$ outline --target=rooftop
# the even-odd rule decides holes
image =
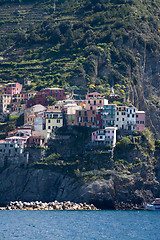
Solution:
[[[136,113],[145,114],[145,111],[140,111],[136,110]]]

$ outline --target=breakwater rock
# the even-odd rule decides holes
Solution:
[[[20,201],[10,202],[10,204],[6,207],[1,207],[0,210],[98,210],[93,204],[81,203],[75,203],[68,201],[63,202],[59,202],[55,200],[54,202],[50,202],[48,203],[40,201],[30,202],[24,202]]]

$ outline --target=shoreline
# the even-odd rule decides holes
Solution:
[[[0,207],[0,210],[100,210],[93,205],[94,204],[80,203],[74,203],[69,201],[59,202],[55,200],[54,202],[50,202],[48,203],[40,201],[30,202],[24,202],[20,201],[10,202],[10,204],[5,207]]]
[[[93,205],[95,204],[80,203],[76,203],[68,201],[60,202],[59,203],[56,199],[54,202],[48,202],[50,203],[39,201],[27,202],[17,201],[13,202],[11,201],[8,205],[4,207],[0,207],[0,211],[5,210],[82,210],[80,211],[85,210],[144,210],[146,209],[142,206],[144,205],[131,204],[120,202],[122,203],[116,203],[114,209],[100,209],[95,206]]]

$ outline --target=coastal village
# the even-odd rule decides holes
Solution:
[[[117,130],[121,136],[128,135],[136,131],[144,131],[145,127],[145,111],[139,111],[135,106],[120,106],[112,103],[104,96],[96,92],[86,94],[85,98],[79,97],[72,94],[65,94],[64,88],[47,88],[43,89],[38,92],[34,90],[28,91],[20,83],[16,82],[14,83],[2,84],[0,87],[0,110],[2,118],[2,123],[5,122],[7,117],[11,115],[13,119],[21,115],[24,117],[24,125],[20,126],[16,129],[8,132],[8,136],[4,139],[0,139],[0,151],[1,161],[0,166],[4,165],[5,160],[9,161],[15,164],[28,163],[29,153],[25,151],[26,147],[31,149],[35,148],[47,148],[47,143],[49,139],[56,139],[56,130],[65,126],[79,126],[91,128],[92,131],[89,144],[94,145],[109,145],[112,149],[116,146]],[[117,98],[112,87],[109,99]]]

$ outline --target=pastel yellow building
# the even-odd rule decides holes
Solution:
[[[12,99],[10,94],[0,94],[0,112],[5,112],[7,109],[8,105],[10,105]]]
[[[49,132],[53,132],[56,128],[59,128],[63,126],[63,118],[62,111],[57,109],[56,109],[54,110],[47,110],[46,113],[46,130],[51,131]]]

